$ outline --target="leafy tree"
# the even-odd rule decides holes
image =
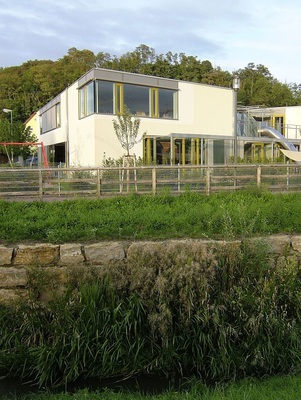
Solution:
[[[236,74],[240,76],[241,80],[241,87],[238,93],[238,100],[241,104],[249,106],[258,105],[269,107],[292,105],[296,105],[297,103],[296,99],[294,99],[293,93],[289,86],[286,84],[281,83],[271,75],[270,71],[263,64],[256,65],[250,62],[246,68],[236,71]]]
[[[57,61],[58,77],[61,84],[60,92],[69,85],[76,81],[77,79],[88,71],[96,66],[96,57],[92,51],[88,50],[79,50],[75,48],[70,48],[67,55]]]
[[[111,67],[112,62],[111,57],[109,53],[99,52],[95,57],[95,67],[100,68],[106,68],[110,69]]]
[[[221,70],[221,68],[217,67],[217,68],[210,70],[207,72],[203,74],[201,83],[206,84],[225,87],[231,87],[233,76],[230,72]]]
[[[140,119],[133,116],[128,108],[125,105],[123,112],[117,115],[117,120],[113,120],[113,124],[116,135],[122,147],[126,150],[127,156],[130,156],[130,151],[134,146],[135,144],[139,143],[142,139],[146,132],[143,133],[140,138],[138,138],[140,125]]]
[[[293,99],[294,101],[294,105],[298,105],[297,104],[301,105],[301,84],[297,85],[296,83],[290,83],[288,86],[290,90],[292,93]]]
[[[19,122],[15,122],[12,124],[6,120],[0,120],[0,142],[9,142],[22,143],[29,142],[34,144],[37,140],[36,136],[31,133],[30,127],[25,127],[25,125]],[[0,153],[9,153],[13,152],[16,155],[22,155],[24,158],[30,154],[30,146],[11,146],[7,145],[7,146],[0,145]]]

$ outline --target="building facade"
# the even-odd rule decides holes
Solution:
[[[224,164],[238,160],[257,161],[285,159],[281,149],[289,151],[301,151],[301,107],[252,108],[252,107],[237,109],[237,91],[233,89],[119,71],[95,68],[89,71],[39,110],[37,114],[37,119],[39,141],[43,143],[52,166],[61,163],[68,166],[102,166],[105,160],[119,160],[125,153],[115,133],[113,123],[126,106],[134,117],[140,119],[140,134],[146,133],[130,152],[148,164],[184,165],[188,164],[201,165]]]
[[[232,89],[131,73],[102,69],[92,69],[38,111],[39,121],[39,141],[43,141],[50,163],[64,163],[69,166],[102,166],[105,159],[119,159],[125,152],[118,140],[113,127],[113,121],[126,105],[133,116],[140,119],[140,133],[146,132],[141,141],[132,149],[132,153],[149,163],[164,164],[197,164],[226,163],[233,154],[236,122],[236,113],[235,94]]]

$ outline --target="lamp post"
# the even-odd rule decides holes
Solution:
[[[234,76],[233,80],[233,84],[232,86],[234,95],[233,96],[233,105],[234,119],[233,117],[234,125],[234,162],[236,165],[237,161],[237,154],[238,150],[237,136],[237,93],[240,87],[240,79],[238,76]]]
[[[12,143],[12,110],[10,109],[5,108],[4,107],[3,112],[8,113],[10,113],[10,137]],[[11,163],[13,160],[13,150],[11,150]]]

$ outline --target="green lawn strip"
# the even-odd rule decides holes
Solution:
[[[136,392],[115,391],[108,389],[93,391],[86,389],[79,390],[74,393],[63,392],[54,394],[50,392],[37,394],[32,393],[17,397],[21,400],[103,400],[198,400],[291,400],[300,400],[301,377],[299,376],[283,376],[270,378],[262,380],[250,379],[246,379],[236,383],[224,385],[219,385],[214,388],[209,388],[201,384],[195,383],[185,390],[172,390],[155,395]],[[1,400],[17,399],[13,394],[1,396]]]
[[[274,194],[252,190],[239,192],[216,194],[208,196],[188,192],[178,196],[174,196],[166,194],[150,196],[134,195],[97,200],[81,199],[59,202],[16,202],[0,201],[0,241],[12,243],[24,240],[57,243],[70,242],[74,241],[156,239],[185,238],[235,238],[284,233],[293,233],[297,234],[301,232],[301,194]]]

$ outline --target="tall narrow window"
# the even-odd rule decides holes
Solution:
[[[83,118],[86,114],[85,105],[85,87],[79,89],[79,118]]]
[[[56,127],[60,127],[61,125],[61,106],[59,102],[56,106]]]
[[[95,99],[94,86],[94,82],[91,82],[79,89],[79,117],[82,118],[88,115],[90,115],[94,113],[95,107]]]
[[[176,115],[175,110],[176,110],[175,105],[176,101],[175,100],[176,96],[176,92],[172,90],[164,89],[159,89],[159,114],[160,118],[165,118],[172,119],[176,118],[175,113]]]
[[[94,113],[94,108],[95,110],[94,103],[94,82],[91,82],[87,85],[86,90],[86,95],[87,111],[86,115],[90,115]]]
[[[101,81],[96,81],[96,111],[97,113],[106,114],[113,114],[114,110],[114,86],[113,82]]]

